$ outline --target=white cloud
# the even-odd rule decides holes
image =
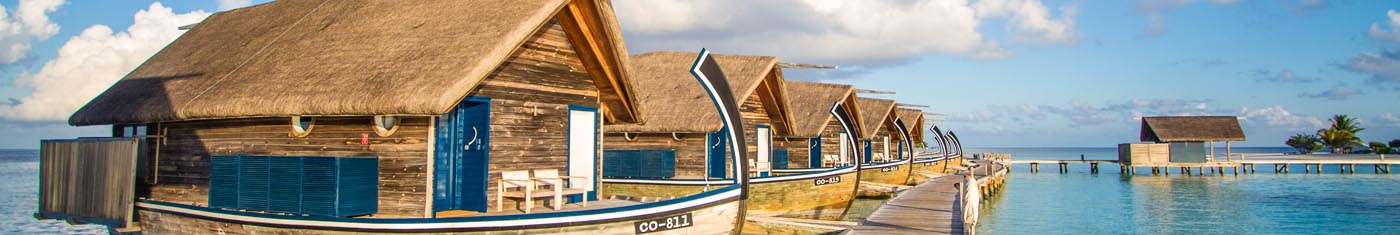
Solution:
[[[1241,108],[1239,115],[1241,121],[1246,124],[1261,125],[1271,127],[1284,127],[1293,128],[1316,129],[1327,126],[1327,121],[1317,117],[1298,115],[1287,110],[1279,104],[1274,106],[1258,109]]]
[[[1062,7],[1058,17],[1037,0],[984,0],[980,10],[967,0],[869,1],[811,0],[752,1],[734,0],[710,1],[654,0],[617,1],[614,5],[633,52],[660,50],[695,50],[703,46],[720,52],[776,55],[791,61],[833,63],[845,66],[878,65],[901,61],[925,54],[946,54],[974,58],[1003,58],[1013,53],[977,30],[986,18],[1008,18],[1008,29],[1016,42],[1059,43],[1073,42],[1077,33],[1074,27],[1074,7]]]
[[[1368,31],[1368,34],[1372,39],[1385,42],[1396,43],[1400,43],[1400,13],[1393,9],[1387,11],[1387,16],[1386,27],[1382,27],[1379,23],[1373,23]]]
[[[252,0],[218,0],[218,9],[221,11],[244,7],[251,5]]]
[[[71,38],[60,48],[56,57],[46,62],[40,71],[34,74],[22,77],[16,81],[18,86],[34,89],[30,96],[19,99],[17,104],[0,107],[0,117],[12,120],[43,121],[65,120],[77,109],[103,91],[183,33],[177,27],[198,22],[209,15],[201,10],[177,15],[157,1],[147,9],[135,13],[134,23],[123,32],[114,32],[106,25],[94,25]]]
[[[1059,19],[1054,18],[1048,8],[1038,0],[983,0],[975,2],[973,7],[981,18],[998,17],[1009,18],[1011,23],[1006,26],[1016,33],[1012,38],[1018,41],[1060,43],[1073,43],[1077,38],[1075,27],[1075,17],[1077,13],[1077,7],[1067,5],[1060,8],[1061,15]]]
[[[0,5],[0,64],[12,64],[25,57],[31,48],[33,43],[46,40],[56,34],[59,30],[59,26],[49,20],[48,14],[56,11],[58,7],[64,4],[64,0],[23,0],[18,2],[18,8],[14,10],[12,17],[4,5]]]

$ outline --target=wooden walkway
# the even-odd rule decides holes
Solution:
[[[896,197],[886,202],[864,220],[860,226],[854,227],[842,234],[964,234],[963,222],[957,196],[958,192],[954,185],[962,181],[963,175],[946,175],[928,181],[900,194]],[[982,166],[972,170],[978,178],[985,177],[985,167],[994,166],[980,161]]]

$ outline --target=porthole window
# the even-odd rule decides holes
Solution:
[[[311,117],[293,116],[290,120],[290,126],[291,126],[289,134],[292,137],[305,137],[309,135],[315,126],[314,122],[315,118]]]
[[[398,130],[400,121],[399,118],[395,116],[383,115],[373,116],[374,128],[376,134],[381,137],[386,137],[390,136]]]

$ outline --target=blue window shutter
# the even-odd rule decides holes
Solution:
[[[671,149],[663,150],[608,150],[604,151],[604,177],[613,178],[673,178],[675,175],[675,150]]]
[[[239,209],[238,203],[239,167],[239,156],[211,156],[209,196],[208,203],[210,208]]]
[[[270,182],[269,165],[269,158],[265,156],[241,156],[239,171],[238,196],[238,204],[240,209],[263,211],[268,211],[269,180]]]
[[[302,174],[302,178],[305,179],[302,183],[302,213],[314,215],[331,215],[335,214],[336,189],[336,175],[335,158],[331,157],[304,157],[302,160],[303,167]]]
[[[789,153],[789,149],[775,149],[773,153],[773,157],[772,166],[773,169],[788,169]]]
[[[302,188],[302,157],[295,157],[280,156],[276,157],[269,157],[269,190],[268,207],[267,211],[297,214],[301,214]]]
[[[346,157],[344,158],[337,158],[339,165],[337,173],[338,193],[336,209],[336,213],[331,216],[341,217],[372,214],[378,211],[378,164],[377,157]]]

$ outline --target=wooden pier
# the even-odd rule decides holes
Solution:
[[[900,194],[882,205],[857,226],[847,230],[844,234],[971,234],[970,228],[966,228],[959,191],[955,184],[963,182],[963,175],[954,174],[935,178]],[[990,175],[999,177],[1005,173],[996,173],[1002,171],[1002,166],[984,161],[977,161],[979,166],[969,169],[981,181],[987,179]],[[982,191],[984,195],[997,189],[993,187],[988,187]],[[992,179],[988,181],[1002,182],[999,179]]]
[[[1355,173],[1358,165],[1370,165],[1375,174],[1389,174],[1391,165],[1400,164],[1400,160],[1364,159],[1288,159],[1286,160],[1252,160],[1220,161],[1197,163],[1140,164],[1136,165],[1126,165],[1116,160],[1011,160],[1011,164],[1028,164],[1030,173],[1039,173],[1041,164],[1053,164],[1058,165],[1058,173],[1069,173],[1069,164],[1089,164],[1091,173],[1099,173],[1099,164],[1119,164],[1120,173],[1135,175],[1138,168],[1148,168],[1153,175],[1170,175],[1171,168],[1176,168],[1178,173],[1186,175],[1204,175],[1208,172],[1213,175],[1223,175],[1228,169],[1232,174],[1247,173],[1255,173],[1258,165],[1272,165],[1274,173],[1289,174],[1291,165],[1304,165],[1304,173],[1321,173],[1324,165],[1337,165],[1339,173]]]

